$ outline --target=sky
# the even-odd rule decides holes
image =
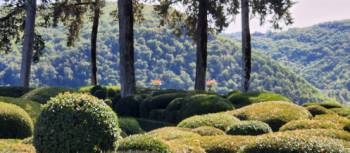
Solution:
[[[284,28],[283,31],[289,28],[300,27],[306,27],[314,25],[319,23],[339,20],[350,19],[350,0],[294,0],[297,2],[291,10],[292,15],[294,18],[294,24]],[[251,19],[251,32],[265,32],[271,30],[271,25],[267,24],[261,27],[257,19]],[[230,23],[232,24],[224,31],[226,33],[241,32],[241,21],[240,23],[241,18],[237,17],[234,23]]]

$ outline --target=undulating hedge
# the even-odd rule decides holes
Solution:
[[[229,127],[226,131],[227,134],[232,135],[254,135],[252,136],[260,135],[268,133],[272,133],[272,131],[271,127],[267,124],[263,122],[259,121],[240,121],[242,122],[237,122],[229,126]]]
[[[196,133],[202,136],[210,136],[225,135],[225,132],[217,128],[212,127],[208,126],[202,126],[194,129],[192,129],[192,132]]]
[[[278,131],[280,127],[289,122],[293,120],[305,119],[309,119],[312,115],[305,108],[289,102],[276,101],[272,101],[270,102],[258,103],[247,106],[227,113],[233,115],[242,120],[254,120],[261,121],[267,123],[271,127],[273,131]]]
[[[176,139],[187,138],[185,139],[195,138],[199,138],[202,136],[198,134],[191,131],[191,129],[182,128],[174,127],[165,127],[163,128],[162,128],[151,131],[148,133],[147,134],[153,137],[158,138],[163,140],[168,141]]]
[[[199,139],[201,146],[205,151],[207,153],[235,153],[237,152],[243,147],[255,140],[257,138],[250,136],[229,136],[223,135],[221,136],[206,136]]]
[[[33,131],[33,122],[27,112],[18,106],[11,104],[0,102],[0,138],[7,138],[5,139],[12,138],[24,138],[29,137],[32,135]]]
[[[302,135],[308,137],[316,136],[317,137],[327,137],[329,138],[342,140],[348,142],[350,141],[350,133],[343,130],[333,129],[305,129],[301,130],[297,130],[289,131],[278,132],[274,134],[282,133],[292,135]],[[350,146],[346,146],[349,148]]]
[[[318,105],[311,105],[306,107],[305,108],[314,116],[326,114],[330,114],[335,113],[330,110],[322,106]]]
[[[350,108],[348,107],[344,107],[342,108],[334,108],[330,109],[331,111],[341,116],[345,117],[350,118]]]
[[[144,133],[144,131],[141,127],[137,119],[130,117],[120,117],[118,118],[119,120],[119,125],[122,131],[127,135],[131,135]]]
[[[340,125],[332,122],[330,121],[311,120],[293,120],[284,125],[280,128],[280,131],[288,131],[292,130],[307,129],[341,129],[344,127]]]
[[[340,116],[336,114],[327,114],[323,115],[319,115],[315,117],[314,116],[314,120],[317,120],[321,122],[328,121],[333,122],[335,124],[339,125],[343,127],[348,124],[350,123],[350,120],[347,118]]]
[[[304,103],[303,105],[304,107],[317,105],[320,106],[321,106],[328,109],[335,108],[341,108],[343,107],[342,104],[341,104],[337,102],[327,102],[319,103],[315,102],[311,102],[309,103]]]
[[[347,152],[342,144],[337,140],[329,138],[298,135],[280,134],[275,134],[271,135],[265,136],[250,144],[245,147],[240,153],[345,153]]]
[[[173,124],[166,122],[154,120],[141,118],[135,118],[137,119],[139,124],[144,131],[150,131],[164,127],[173,126]]]
[[[120,131],[117,116],[110,107],[100,100],[93,96],[87,94],[69,93],[59,94],[57,97],[51,99],[44,107],[37,121],[34,134],[34,145],[38,153],[77,152],[87,152],[91,153],[116,151],[120,140]]]
[[[0,97],[0,101],[3,102],[16,105],[20,107],[26,111],[30,116],[34,122],[35,123],[38,116],[39,116],[42,109],[42,107],[40,103],[33,101],[21,98],[4,97]]]
[[[165,109],[171,101],[177,98],[182,98],[188,95],[187,93],[180,92],[176,92],[174,93],[170,93],[162,94],[155,96],[150,97],[141,102],[140,109],[140,111],[141,117],[148,118],[152,110],[163,109]]]
[[[170,147],[164,140],[152,137],[152,136],[144,134],[140,135],[134,135],[121,140],[120,145],[118,149],[118,153],[171,153],[171,151]]]
[[[3,153],[36,153],[35,148],[32,146],[34,145],[22,143],[22,141],[17,139],[0,139],[0,152]]]
[[[178,127],[187,128],[192,128],[192,129],[204,126],[208,126],[213,127],[220,129],[224,131],[231,125],[239,121],[240,120],[230,115],[222,113],[217,113],[215,114],[211,114],[194,116],[186,119],[182,121],[177,125]]]
[[[0,96],[8,97],[12,97],[17,98],[22,96],[26,93],[32,90],[32,88],[26,88],[13,86],[9,87],[11,86],[1,86],[0,89]]]
[[[131,96],[123,98],[116,97],[116,99],[113,99],[113,110],[120,116],[125,116],[140,117],[140,112],[139,110],[141,102],[148,96],[144,95],[133,95],[135,96]]]
[[[24,95],[23,94],[22,98],[38,102],[42,104],[46,104],[50,99],[51,98],[56,96],[60,93],[68,92],[72,92],[75,90],[71,89],[62,87],[39,87],[41,88],[37,88],[33,90],[32,90]]]
[[[256,103],[264,102],[269,101],[282,101],[291,102],[291,100],[279,94],[273,93],[244,93],[234,92],[226,98],[235,106],[233,107],[239,108]]]
[[[169,115],[177,115],[173,118],[177,118],[175,119],[175,123],[180,121],[186,118],[196,115],[200,115],[204,114],[221,112],[225,111],[232,110],[234,109],[233,105],[226,99],[216,95],[202,94],[192,96],[181,99],[176,99],[170,103],[166,110],[168,116]],[[175,103],[177,104],[172,104]]]

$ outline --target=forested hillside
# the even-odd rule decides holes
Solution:
[[[284,65],[299,74],[315,86],[331,97],[336,97],[339,101],[346,102],[350,102],[350,78],[349,80],[350,72],[350,20],[344,21],[324,23],[307,28],[293,29],[280,33],[257,34],[253,36],[253,47],[260,53],[267,54],[276,61],[280,61]]]
[[[188,37],[176,37],[166,28],[159,28],[156,16],[151,12],[151,8],[147,7],[145,10],[145,21],[135,27],[136,76],[138,86],[149,87],[152,79],[160,79],[163,83],[162,88],[192,89],[194,84],[195,58],[195,47],[193,41]],[[46,49],[39,62],[33,66],[32,77],[32,84],[39,86],[62,86],[77,87],[89,84],[90,78],[89,50],[90,24],[85,24],[81,33],[81,37],[74,47],[66,47],[66,36],[63,31],[68,32],[65,28],[61,26],[55,29],[49,28],[39,30],[44,34],[46,42]],[[321,92],[302,77],[298,76],[302,70],[300,70],[295,73],[289,69],[290,66],[282,67],[277,60],[273,60],[260,51],[265,47],[273,55],[272,46],[277,50],[272,58],[281,60],[284,57],[276,55],[282,46],[273,43],[272,34],[271,38],[259,37],[259,43],[255,43],[254,47],[259,48],[259,52],[255,52],[253,58],[252,91],[269,91],[283,94],[300,103],[308,101],[319,101],[324,98]],[[235,90],[239,90],[241,74],[240,63],[241,59],[240,50],[240,43],[228,37],[222,36],[212,36],[209,38],[208,79],[215,79],[218,83],[217,91],[223,93]],[[109,6],[104,11],[101,22],[98,45],[98,76],[100,84],[118,84],[119,77],[118,64],[119,66],[118,49],[118,29],[117,22],[112,21],[109,14],[115,6]],[[10,54],[0,54],[0,85],[17,85],[19,82],[20,58],[19,45]],[[316,79],[323,79],[311,74],[308,75],[302,74],[312,82],[311,75]],[[289,49],[282,49],[292,55],[299,53]],[[288,57],[284,61],[293,61],[291,56],[283,55]],[[302,61],[299,56],[295,61],[295,65]],[[278,40],[282,41],[283,32]],[[85,18],[86,23],[91,21],[87,18]],[[277,34],[274,39],[278,39]]]

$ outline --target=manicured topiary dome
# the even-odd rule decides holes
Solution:
[[[280,127],[292,120],[307,119],[311,118],[312,115],[303,107],[297,105],[292,103],[286,102],[276,101],[274,102],[267,102],[254,104],[235,110],[231,112],[230,113],[242,120],[256,120],[264,122],[270,125],[270,126],[273,130],[274,131],[278,131]]]
[[[280,131],[296,130],[301,129],[342,129],[342,126],[338,124],[334,123],[330,121],[311,120],[293,120],[284,125],[280,128]]]
[[[18,106],[11,104],[0,102],[0,139],[3,138],[25,138],[31,136],[33,132],[33,124],[32,120],[28,114],[28,113]]]
[[[279,94],[273,93],[245,93],[233,92],[227,97],[230,102],[234,105],[234,107],[238,108],[242,107],[256,103],[264,102],[269,101],[282,101],[291,102],[291,100]]]
[[[259,135],[273,132],[269,125],[263,122],[259,121],[242,121],[240,122],[235,123],[231,125],[230,125],[226,132],[227,134],[232,135]]]
[[[222,113],[218,113],[214,114],[211,114],[195,116],[188,118],[182,121],[178,124],[178,127],[189,128],[197,128],[203,126],[208,126],[217,128],[225,131],[229,126],[239,121],[238,119],[230,115]]]
[[[269,135],[262,138],[246,146],[240,153],[345,153],[347,152],[342,144],[337,140],[329,138],[321,137],[317,137],[298,135],[292,135],[280,133],[280,134]]]
[[[176,139],[180,139],[185,138],[185,139],[194,138],[199,138],[200,136],[200,135],[191,131],[191,129],[182,128],[176,127],[166,127],[158,129],[157,129],[150,132],[148,134],[153,137],[168,141]]]
[[[38,153],[77,152],[87,152],[92,153],[114,151],[117,149],[120,137],[120,130],[118,126],[118,119],[116,115],[110,107],[106,105],[103,101],[87,94],[78,94],[64,93],[66,94],[61,94],[54,98],[52,98],[44,108],[37,121],[34,136],[34,145]]]
[[[225,111],[232,110],[234,109],[233,105],[227,100],[226,99],[216,95],[200,94],[199,94],[189,97],[188,97],[181,99],[176,99],[169,104],[166,111],[169,112],[176,112],[176,121],[180,121],[186,118],[196,115],[200,115],[204,114],[221,112]]]
[[[326,114],[332,114],[333,112],[322,106],[316,105],[309,105],[311,106],[307,106],[306,109],[314,116]]]
[[[196,128],[191,131],[195,133],[196,133],[202,136],[210,136],[225,135],[225,132],[217,128],[208,126],[202,126],[197,128]]]
[[[118,153],[139,153],[137,152],[144,153],[171,153],[170,148],[170,147],[164,140],[152,137],[153,136],[145,135],[133,135],[122,140],[118,149]]]
[[[50,99],[51,98],[57,96],[59,93],[70,92],[74,90],[66,88],[60,87],[40,87],[42,88],[38,88],[31,91],[22,96],[22,98],[38,102],[42,104],[46,104]]]

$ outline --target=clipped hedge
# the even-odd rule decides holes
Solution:
[[[304,129],[302,130],[296,130],[290,131],[276,132],[278,133],[282,133],[292,135],[302,135],[308,137],[316,136],[317,137],[327,137],[329,138],[342,140],[348,142],[350,141],[350,133],[343,130],[333,129]],[[350,147],[349,145],[348,147]]]
[[[336,102],[327,102],[319,103],[315,102],[312,102],[308,103],[304,103],[303,106],[305,107],[319,105],[317,106],[321,106],[328,109],[335,108],[341,108],[343,107],[340,103]]]
[[[34,145],[38,153],[74,152],[87,152],[92,153],[114,151],[117,149],[120,137],[120,131],[118,123],[118,119],[116,115],[109,106],[102,101],[88,94],[78,94],[64,93],[50,100],[41,113],[37,121],[34,134]]]
[[[225,132],[217,128],[212,127],[208,126],[202,126],[194,129],[192,129],[192,132],[196,133],[202,136],[210,136],[225,135]]]
[[[33,122],[28,113],[18,106],[11,104],[0,102],[0,138],[4,138],[8,139],[9,138],[24,138],[29,137],[32,135],[33,131]]]
[[[12,97],[16,98],[20,97],[26,93],[32,90],[31,88],[16,87],[14,86],[4,86],[0,87],[0,96],[8,97]]]
[[[328,121],[333,122],[333,123],[338,125],[342,127],[343,127],[348,124],[350,123],[350,120],[347,118],[340,116],[336,114],[326,114],[324,115],[319,115],[315,117],[314,116],[314,120],[317,120],[321,122]]]
[[[271,127],[273,131],[278,131],[280,127],[289,122],[293,120],[305,119],[309,119],[312,115],[304,108],[295,104],[287,102],[276,101],[274,102],[270,102],[258,103],[247,106],[227,113],[231,114],[242,120],[254,120],[261,121],[267,123]]]
[[[239,121],[240,120],[230,115],[221,113],[217,113],[215,114],[211,114],[196,116],[191,117],[186,119],[182,121],[177,125],[178,127],[187,128],[192,128],[192,129],[204,126],[208,126],[217,128],[225,131],[229,126]]]
[[[223,135],[221,136],[206,136],[199,139],[199,140],[201,144],[201,148],[203,148],[204,149],[206,153],[235,153],[237,152],[243,147],[250,143],[256,139],[255,137],[247,136],[227,136]]]
[[[126,116],[139,117],[140,115],[140,114],[139,110],[140,104],[144,99],[147,96],[143,95],[133,95],[135,96],[131,96],[123,98],[116,97],[116,99],[113,99],[113,109],[118,115],[122,116]]]
[[[131,135],[144,133],[144,131],[141,127],[137,119],[130,117],[119,117],[119,125],[122,131],[127,135]]]
[[[339,143],[340,141],[333,139],[322,137],[317,137],[297,135],[277,134],[269,135],[259,139],[257,141],[246,146],[240,153],[343,153],[347,152],[344,147],[344,146]]]
[[[230,125],[226,132],[227,134],[232,135],[252,135],[254,136],[268,133],[272,133],[272,131],[271,127],[267,124],[263,122],[259,121],[243,121],[235,123],[231,125]]]
[[[158,129],[164,127],[173,126],[173,124],[166,122],[159,121],[147,119],[141,118],[135,118],[137,119],[139,124],[143,130],[147,131],[151,131],[155,129]]]
[[[171,151],[170,147],[164,140],[152,137],[153,136],[146,135],[142,134],[144,135],[134,135],[121,140],[120,145],[118,149],[118,153],[129,153],[133,152],[138,153],[138,152],[151,153],[171,153]]]
[[[173,93],[168,93],[150,97],[144,100],[140,105],[140,111],[141,117],[147,118],[148,117],[149,117],[151,111],[154,110],[161,109],[165,109],[171,101],[177,98],[182,98],[188,95],[188,94],[181,92],[177,92]]]
[[[341,116],[345,117],[350,118],[350,108],[348,107],[344,107],[342,108],[334,108],[330,109],[331,111]]]
[[[3,139],[5,140],[0,139],[0,152],[3,153],[36,153],[35,149],[32,145],[28,144],[25,144],[21,142],[23,141],[16,139]]]
[[[26,111],[30,116],[34,122],[35,124],[37,117],[38,119],[38,115],[39,116],[42,109],[42,108],[41,104],[34,101],[24,99],[20,98],[4,97],[0,97],[0,101],[3,102],[16,105],[20,107]]]
[[[151,131],[148,133],[147,134],[153,137],[158,138],[163,140],[168,141],[176,139],[187,138],[185,139],[193,138],[197,138],[202,137],[198,134],[190,131],[192,130],[190,129],[174,127],[165,127],[163,128],[162,128]]]
[[[37,88],[29,92],[22,96],[22,98],[38,102],[42,104],[46,104],[50,99],[51,98],[56,96],[60,93],[69,92],[73,92],[74,90],[68,88],[58,87],[40,87],[42,88]]]
[[[291,100],[279,94],[273,93],[243,93],[233,92],[232,94],[227,97],[227,99],[235,106],[233,107],[239,108],[256,103],[264,102],[269,101],[282,101],[291,102]]]
[[[307,106],[306,109],[314,116],[326,114],[332,114],[333,112],[322,106],[316,105],[310,105],[312,106]]]
[[[234,109],[233,105],[227,100],[226,99],[216,95],[200,94],[189,97],[181,99],[176,99],[175,101],[171,102],[167,108],[167,112],[171,112],[169,114],[173,115],[172,111],[173,112],[176,112],[176,122],[180,121],[186,118],[196,115],[200,115],[204,114],[221,112],[225,111],[232,110]]]
[[[292,130],[307,129],[342,129],[342,126],[338,124],[334,123],[330,121],[311,120],[310,120],[293,120],[295,121],[291,121],[284,125],[280,128],[280,131],[288,131]]]

